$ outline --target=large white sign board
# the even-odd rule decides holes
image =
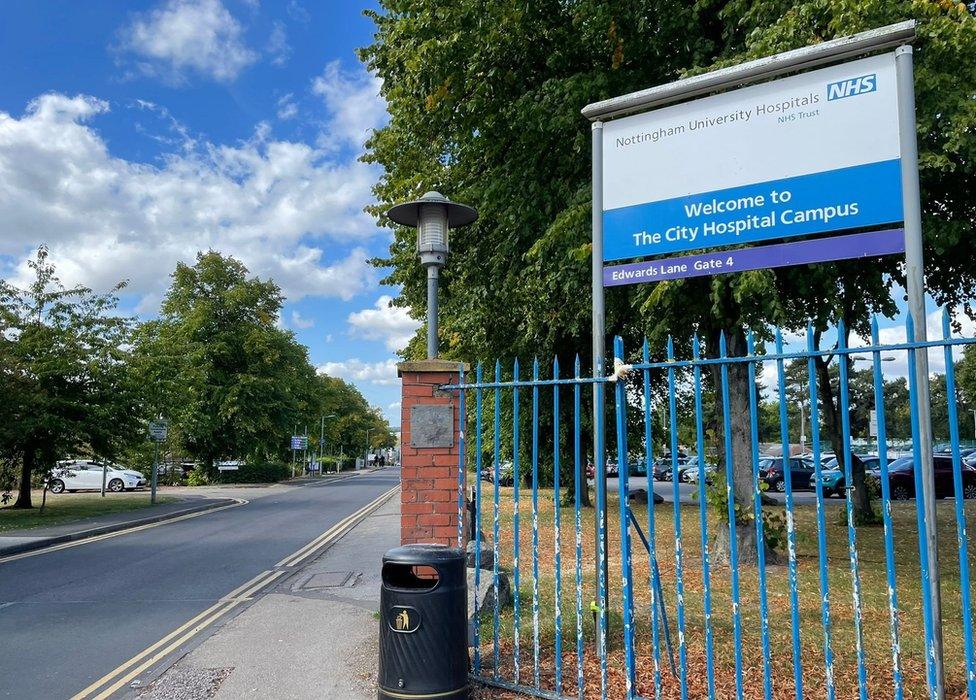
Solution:
[[[884,54],[724,93],[606,123],[603,134],[604,260],[615,260],[899,222],[903,219],[896,81],[893,54]]]

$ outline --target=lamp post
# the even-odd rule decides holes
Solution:
[[[323,454],[324,436],[324,424],[326,419],[336,418],[337,414],[321,415],[320,428],[320,438],[318,446],[318,453],[319,475],[324,476]],[[337,474],[338,472],[338,463],[337,465]]]
[[[427,328],[427,357],[434,360],[437,356],[437,291],[440,269],[445,265],[449,249],[449,230],[469,225],[477,219],[477,211],[469,206],[453,202],[435,190],[424,194],[420,199],[396,205],[387,211],[387,217],[396,223],[417,228],[417,250],[421,263],[427,270],[428,323]]]
[[[854,363],[861,362],[873,362],[873,358],[864,356],[852,355],[850,360]],[[880,362],[891,362],[896,360],[895,356],[885,356],[880,358]],[[876,450],[880,457],[880,436],[875,433],[876,443]],[[877,401],[875,401],[875,407],[872,413],[877,417]]]
[[[369,435],[374,429],[368,428],[366,430],[366,443],[365,448],[363,468],[366,469],[368,466],[368,457],[370,449]]]

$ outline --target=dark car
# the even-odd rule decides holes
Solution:
[[[779,457],[772,457],[759,460],[759,478],[768,485],[770,489],[781,493],[786,491],[786,484],[784,478],[783,458]],[[814,472],[813,461],[792,457],[788,459],[791,478],[791,485],[793,490],[805,490],[811,488],[810,479]]]
[[[902,457],[888,466],[891,499],[904,500],[915,496],[914,461],[912,457]],[[933,458],[935,489],[937,498],[954,497],[953,461],[951,457],[936,454]],[[965,464],[961,464],[961,469],[963,497],[967,499],[976,499],[976,468]]]

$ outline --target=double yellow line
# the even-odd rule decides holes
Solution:
[[[342,536],[361,519],[376,509],[401,487],[395,486],[362,508],[341,521],[312,541],[294,553],[284,558],[276,564],[274,568],[293,567],[313,556],[320,550]]]
[[[125,685],[157,664],[234,608],[252,599],[253,595],[287,573],[286,569],[304,561],[343,535],[359,521],[382,505],[400,486],[396,486],[362,508],[344,519],[308,544],[276,564],[274,570],[264,571],[224,596],[211,606],[135,656],[73,696],[70,700],[104,700],[111,697]]]

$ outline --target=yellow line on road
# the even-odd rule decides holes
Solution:
[[[249,501],[245,499],[234,499],[234,503],[209,509],[194,512],[173,518],[91,537],[31,551],[0,557],[0,564],[25,558],[49,553],[96,542],[111,538],[142,531],[156,527],[186,520],[213,513],[230,508],[246,505]]]
[[[72,700],[81,700],[85,698],[108,698],[123,685],[188,641],[231,609],[250,598],[254,593],[285,573],[281,571],[265,571],[223,597],[215,604],[205,610],[160,640],[101,678],[73,697]],[[96,691],[108,683],[113,683],[100,693],[94,696]]]
[[[275,570],[265,571],[223,596],[214,604],[72,697],[71,700],[103,700],[110,697],[124,685],[163,659],[237,606],[249,601],[254,594],[288,572],[281,568],[293,565],[313,555],[320,548],[340,537],[361,519],[376,509],[399,489],[399,484],[344,519],[315,539],[275,565]]]
[[[293,566],[308,557],[318,549],[332,540],[347,527],[376,508],[392,495],[400,486],[395,486],[359,510],[351,514],[335,525],[292,554],[284,558],[276,564],[276,568]]]

